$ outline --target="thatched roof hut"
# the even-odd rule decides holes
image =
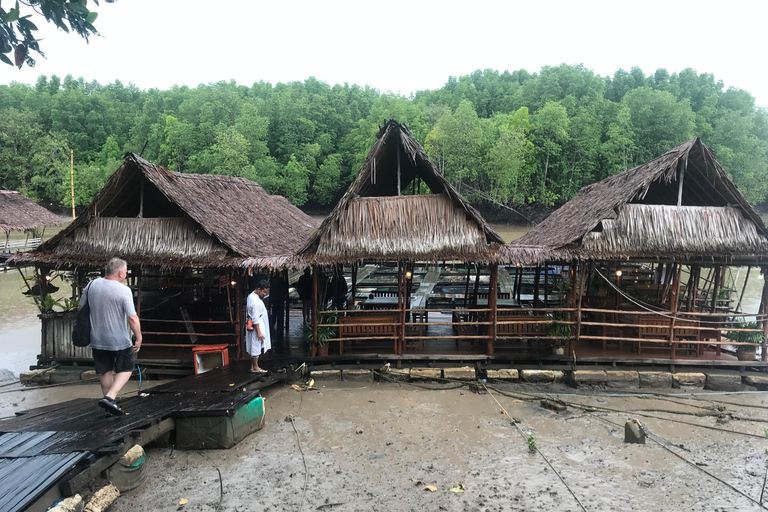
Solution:
[[[13,257],[16,264],[42,263],[60,266],[101,265],[114,256],[119,256],[134,264],[170,267],[204,266],[219,267],[255,266],[277,268],[289,265],[295,252],[304,244],[317,226],[317,222],[281,197],[269,195],[261,186],[244,178],[171,172],[134,154],[128,154],[84,213],[63,231],[34,251]]]
[[[4,190],[0,190],[0,231],[9,232],[15,230],[27,230],[50,226],[58,226],[62,224],[61,219],[46,209],[38,205],[31,199],[24,196],[16,191]]]
[[[377,135],[378,140],[369,153],[356,177],[335,208],[299,253],[305,260],[320,263],[349,263],[367,259],[380,260],[447,260],[490,261],[494,244],[503,244],[501,237],[490,228],[479,212],[467,203],[429,159],[424,149],[411,134],[406,126],[392,120],[384,125]],[[426,195],[402,195],[422,181],[431,193]]]
[[[619,259],[684,260],[692,262],[724,263],[765,261],[768,254],[768,232],[760,217],[720,166],[710,148],[695,138],[640,166],[627,170],[581,189],[577,196],[557,210],[532,230],[500,251],[500,259],[511,259],[521,247],[539,247],[552,251],[552,259]]]

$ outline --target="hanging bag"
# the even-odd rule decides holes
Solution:
[[[85,290],[86,303],[78,312],[72,334],[72,341],[75,346],[80,347],[86,347],[90,345],[91,326],[90,317],[90,304],[88,300],[88,291],[92,283],[89,283]]]

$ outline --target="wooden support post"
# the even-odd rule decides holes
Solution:
[[[710,313],[715,313],[717,305],[717,299],[720,289],[720,277],[722,270],[721,265],[715,266],[715,275],[713,281],[714,285],[713,286],[713,292],[711,305],[710,309]]]
[[[230,291],[232,276],[230,271],[227,275],[226,289],[227,293],[228,305],[228,310],[230,323],[234,323],[233,311],[231,297],[231,293]],[[183,276],[182,281],[183,283]]]
[[[357,291],[357,282],[358,264],[353,262],[351,272],[352,270],[351,285],[351,304],[348,304],[347,309],[351,310],[355,309],[355,303]]]
[[[545,262],[544,267],[544,307],[546,307],[548,303],[549,289],[549,275],[548,273],[549,267],[547,262]]]
[[[494,263],[491,267],[490,272],[489,295],[489,318],[490,324],[488,333],[489,337],[486,349],[486,355],[493,356],[495,343],[497,335],[497,309],[498,287],[498,264]]]
[[[581,321],[581,317],[582,301],[584,293],[585,275],[585,268],[583,262],[579,267],[579,275],[577,301],[575,341],[573,337],[569,340],[569,348],[568,353],[570,357],[575,357],[575,344],[580,341]],[[576,284],[575,282],[572,289],[576,289]]]
[[[768,317],[764,317],[763,322],[763,332],[764,338],[761,344],[761,361],[765,362],[768,361]],[[763,286],[760,313],[764,315],[768,312],[768,279],[765,279]],[[768,268],[764,268],[760,269],[764,276],[768,270]]]
[[[743,298],[749,279],[751,270],[751,266],[748,266],[746,275],[742,290],[740,295],[739,300],[735,309],[736,312],[740,312]]]
[[[316,264],[312,266],[313,272],[312,307],[311,313],[312,317],[313,337],[313,341],[311,349],[311,354],[313,358],[317,353],[318,325],[318,301],[319,273],[320,267]]]
[[[469,292],[469,286],[471,274],[471,271],[469,262],[465,262],[465,264],[467,268],[467,272],[465,286],[465,291],[463,303],[463,307],[466,309],[468,304]]]
[[[138,267],[136,270],[137,292],[137,296],[136,311],[139,318],[141,318],[142,289],[142,268]]]
[[[477,300],[479,292],[480,267],[480,265],[476,263],[476,273],[474,285],[473,290],[473,296],[471,305],[472,309],[477,309]],[[471,319],[476,320],[477,316],[476,312],[469,314]]]
[[[675,273],[673,285],[673,293],[671,299],[671,305],[670,310],[672,314],[672,318],[670,324],[670,353],[671,359],[675,359],[676,356],[675,351],[676,347],[675,338],[675,326],[677,317],[679,290],[680,292],[680,285],[682,268],[682,264],[677,264],[677,272]]]
[[[538,305],[540,285],[540,278],[541,268],[538,264],[535,268],[534,284],[533,297],[533,307],[535,308],[539,307]]]
[[[290,331],[290,308],[291,302],[289,290],[290,289],[289,280],[288,270],[287,269],[283,271],[283,279],[285,286],[285,291],[284,289],[285,297],[284,296],[285,304],[285,322],[284,327],[285,331],[286,339]],[[287,347],[287,340],[286,345]]]
[[[396,346],[396,354],[400,355],[404,352],[405,334],[405,314],[406,304],[405,281],[405,269],[404,262],[401,260],[398,264],[398,292],[400,311],[400,319],[399,340]]]
[[[236,359],[239,360],[244,352],[244,346],[243,348],[244,339],[240,337],[243,331],[241,325],[243,316],[242,314],[243,304],[242,299],[243,285],[243,275],[238,271],[234,280],[236,284],[234,289],[235,297],[235,321]],[[267,324],[267,329],[270,327]]]
[[[521,297],[522,271],[522,265],[518,265],[516,268],[514,287],[514,293],[513,298],[517,298],[516,299],[519,305]]]

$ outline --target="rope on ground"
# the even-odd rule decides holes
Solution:
[[[702,467],[684,457],[654,438],[648,430],[646,426],[638,422],[639,425],[644,432],[648,434],[648,438],[672,454],[685,462],[695,468],[728,487],[762,508],[768,509],[767,507],[744,492],[706,470]],[[600,419],[600,420],[620,428],[623,426],[606,418],[598,416],[593,417]]]
[[[223,499],[223,482],[221,473],[218,467],[216,469],[219,477],[220,487],[220,497],[218,503],[216,507],[216,512],[220,509]]]
[[[529,444],[544,460],[565,486],[584,512],[588,512],[586,508],[579,499],[574,492],[560,474],[554,467],[548,459],[535,444]],[[508,413],[496,398],[490,391],[485,384],[481,381],[482,386],[484,387],[486,391],[493,399],[499,407],[504,415],[506,415],[524,439],[527,440],[526,435],[517,423],[517,421],[510,417]]]
[[[305,477],[304,484],[300,500],[299,512],[302,510],[306,491],[308,486],[309,471],[305,453],[302,446],[299,433],[295,424],[295,418],[292,414],[285,418],[285,421],[290,421],[295,433],[299,449],[301,454],[305,471]],[[299,414],[303,404],[303,392],[300,396]]]
[[[588,412],[603,411],[624,414],[634,414],[661,420],[693,426],[732,434],[736,434],[744,436],[765,439],[765,435],[755,434],[732,430],[675,419],[661,417],[639,411],[615,409],[606,407],[599,406],[585,405],[573,402],[563,401],[566,405]],[[541,399],[535,395],[528,393],[516,391],[515,394],[505,392],[496,388],[492,387],[490,388],[502,395],[526,401],[536,401]],[[563,396],[561,395],[553,394],[552,396]],[[751,421],[760,421],[758,420],[748,420]]]

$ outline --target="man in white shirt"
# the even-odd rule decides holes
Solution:
[[[267,370],[260,368],[258,364],[258,359],[261,354],[267,352],[271,347],[271,343],[270,330],[267,311],[262,299],[268,295],[269,291],[269,285],[266,280],[262,280],[257,283],[256,288],[247,298],[247,305],[246,314],[249,321],[246,331],[246,351],[251,355],[251,373],[267,374]]]

